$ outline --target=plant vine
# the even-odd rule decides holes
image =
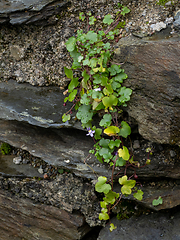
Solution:
[[[120,10],[117,15],[115,21],[110,14],[105,15],[102,21],[103,28],[96,31],[92,30],[97,20],[99,20],[99,16],[93,17],[91,12],[79,14],[79,19],[83,21],[87,22],[87,30],[86,34],[83,30],[77,30],[77,36],[70,37],[66,43],[66,47],[70,54],[73,60],[71,69],[64,67],[66,77],[71,80],[66,91],[63,93],[68,95],[64,100],[65,104],[68,101],[73,103],[72,107],[68,112],[63,114],[62,118],[63,122],[70,120],[73,107],[77,111],[76,118],[81,121],[82,127],[87,129],[88,133],[86,135],[92,137],[94,141],[94,148],[88,152],[94,155],[102,163],[108,164],[112,169],[112,175],[109,181],[105,176],[100,176],[95,186],[96,191],[104,194],[103,201],[100,202],[102,212],[98,215],[100,220],[110,220],[111,211],[120,201],[123,195],[127,196],[131,194],[138,200],[142,200],[143,195],[143,191],[136,188],[136,174],[130,177],[127,176],[126,171],[129,166],[136,168],[141,165],[133,159],[133,155],[123,143],[123,139],[128,137],[131,133],[131,129],[129,125],[126,121],[119,122],[119,116],[122,112],[122,107],[126,107],[132,93],[132,89],[122,86],[123,80],[127,79],[127,75],[119,64],[112,62],[112,58],[114,51],[112,44],[113,41],[118,41],[120,33],[119,24],[122,17],[131,11],[127,8],[119,4]],[[113,191],[114,171],[116,167],[123,167],[125,175],[118,179],[121,189],[120,193]],[[99,123],[99,127],[92,124],[93,118],[96,114],[103,116]],[[74,71],[82,72],[80,76],[75,77]],[[110,231],[116,228],[111,222],[110,227]],[[151,164],[148,157],[146,164]],[[146,151],[151,153],[151,148]],[[102,136],[107,135],[107,137]]]

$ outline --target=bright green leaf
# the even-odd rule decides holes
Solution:
[[[72,102],[76,96],[77,92],[77,89],[74,89],[69,95],[69,101]]]
[[[110,233],[111,232],[117,228],[118,227],[113,225],[115,224],[111,223],[110,226],[109,231],[110,229]]]
[[[112,140],[109,142],[109,147],[110,149],[114,149],[114,147],[119,147],[121,142],[119,139],[114,140],[116,141]]]
[[[96,42],[98,38],[97,37],[98,35],[93,31],[89,31],[86,35],[86,39],[90,41],[90,43],[95,43]]]
[[[120,103],[123,103],[130,100],[130,95],[132,94],[132,90],[130,88],[122,87],[118,93],[119,93],[120,97],[118,98]]]
[[[126,7],[123,6],[121,13],[121,15],[126,16],[124,15],[130,12],[130,9]]]
[[[119,182],[122,186],[123,185],[121,189],[122,194],[128,195],[131,194],[132,190],[131,189],[135,186],[136,182],[135,180],[127,180],[127,176],[126,175],[121,178],[119,178]]]
[[[102,193],[102,192],[106,194],[111,190],[111,185],[110,184],[106,184],[107,178],[102,176],[101,175],[98,179],[98,181],[95,185],[95,190],[98,192]]]
[[[89,109],[91,109],[91,105],[83,105],[81,106],[80,106],[76,115],[76,117],[80,120],[81,120],[82,123],[85,124],[92,120],[93,112]]]
[[[125,161],[129,160],[130,157],[129,150],[128,151],[127,147],[123,146],[123,149],[120,148],[118,151],[119,157],[121,157],[125,160],[127,160]]]
[[[62,117],[62,121],[65,122],[69,120],[70,120],[70,114],[67,114],[66,116],[65,112]]]
[[[163,201],[160,195],[159,198],[156,200],[155,198],[152,202],[152,205],[155,206],[157,206],[163,203]]]
[[[120,129],[118,127],[114,126],[109,126],[111,127],[107,127],[104,131],[104,133],[108,135],[109,136],[115,136],[118,132],[119,134]]]
[[[141,201],[143,197],[143,193],[144,194],[142,190],[138,190],[137,192],[133,194],[134,198],[135,198],[140,201]]]
[[[118,197],[119,199],[119,193],[113,192],[115,191],[110,190],[105,196],[103,199],[106,204],[108,205],[110,202],[110,204],[114,204],[114,202],[115,202]]]
[[[109,114],[105,114],[104,116],[103,114],[103,118],[100,122],[99,125],[105,127],[107,127],[111,125],[112,120],[112,116]]]
[[[88,94],[84,93],[81,98],[80,103],[82,104],[89,105],[90,101],[90,98],[86,95]]]
[[[112,106],[116,106],[118,102],[117,96],[116,98],[114,95],[109,95],[111,96],[107,96],[102,99],[103,105],[104,103],[105,108],[109,108],[107,107],[111,108]]]
[[[78,78],[73,78],[68,86],[69,93],[70,92],[73,90],[75,90],[73,89],[77,87],[79,83]]]
[[[90,17],[89,18],[89,25],[93,25],[96,20],[97,19],[93,16],[92,16]]]

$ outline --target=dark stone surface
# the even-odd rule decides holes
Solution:
[[[117,46],[115,58],[117,62],[126,62],[122,66],[129,77],[126,81],[126,85],[132,89],[133,93],[127,109],[129,115],[137,120],[139,132],[144,138],[155,142],[180,145],[180,70],[179,66],[180,50],[180,39],[178,38],[163,39],[158,41],[142,40],[132,37],[130,37],[121,39]]]
[[[17,0],[19,1],[11,0],[2,0],[0,3],[0,24],[3,23],[9,22],[14,25],[16,24],[20,24],[27,23],[25,24],[33,23],[39,21],[45,20],[49,17],[60,12],[63,8],[63,7],[67,6],[68,1],[64,1],[44,0]]]
[[[98,240],[120,240],[118,239],[125,240],[160,240],[160,239],[167,240],[179,240],[180,238],[180,227],[179,229],[180,221],[180,212],[171,215],[168,213],[155,213],[148,215],[143,215],[137,218],[138,217],[132,217],[129,219],[124,220],[120,221],[115,218],[111,221],[118,227],[112,232],[109,231],[109,224],[103,229],[102,229],[98,238]]]

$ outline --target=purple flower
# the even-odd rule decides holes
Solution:
[[[100,86],[99,88],[94,89],[94,91],[101,91],[101,90]]]
[[[91,128],[87,128],[88,134],[85,135],[88,136],[93,137],[95,132],[95,130],[91,130]]]

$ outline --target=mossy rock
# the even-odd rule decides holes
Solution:
[[[1,153],[4,155],[8,155],[11,151],[12,150],[10,145],[7,143],[2,143],[0,149]]]

